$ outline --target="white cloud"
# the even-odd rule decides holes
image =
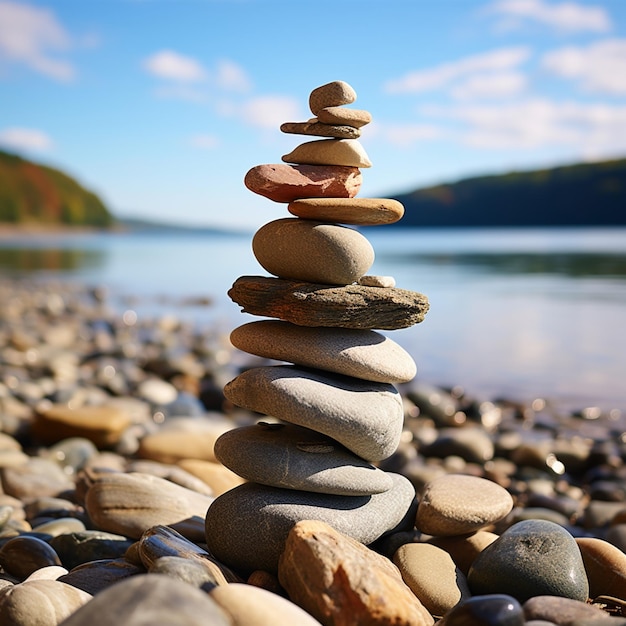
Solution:
[[[536,98],[504,106],[486,105],[441,107],[424,107],[420,113],[450,120],[457,123],[455,133],[461,142],[479,149],[530,149],[550,147],[567,147],[575,149],[580,155],[591,154],[613,153],[626,151],[626,105],[614,106],[601,103],[589,104],[570,101],[562,102]]]
[[[150,73],[160,78],[185,83],[200,82],[205,80],[207,75],[203,66],[193,58],[183,55],[171,50],[162,50],[145,59],[142,66]]]
[[[586,47],[566,47],[547,53],[542,60],[543,67],[561,77],[580,81],[582,87],[587,91],[617,95],[626,94],[626,39],[607,39],[592,44]]]
[[[612,26],[610,16],[603,7],[587,5],[568,1],[556,3],[549,3],[544,0],[500,0],[487,7],[487,12],[502,16],[505,20],[500,22],[498,28],[502,30],[512,30],[522,26],[528,21],[542,24],[564,32],[582,32],[586,31],[603,33],[610,31]]]
[[[393,124],[387,125],[377,122],[375,135],[384,137],[391,144],[401,147],[406,147],[414,144],[436,139],[442,136],[443,132],[441,128],[435,125],[427,124]]]
[[[508,97],[518,95],[526,89],[527,83],[527,79],[525,75],[519,72],[510,71],[508,72],[496,72],[489,74],[479,74],[470,76],[464,81],[452,89],[451,94],[454,98],[465,100],[480,98],[497,98]]]
[[[246,92],[250,91],[252,85],[250,80],[245,71],[241,66],[230,60],[223,59],[218,62],[216,74],[218,86],[227,91]]]
[[[251,99],[242,105],[235,108],[236,113],[245,122],[253,126],[264,128],[270,128],[274,129],[280,126],[285,121],[300,119],[300,103],[294,98],[283,96],[260,96]]]
[[[39,130],[33,129],[15,127],[11,127],[0,130],[0,143],[8,148],[20,151],[46,151],[52,148],[53,144],[52,140],[46,133]]]
[[[219,146],[220,143],[218,138],[216,136],[204,134],[200,134],[194,136],[190,138],[190,143],[193,147],[203,149],[207,149],[211,150]]]
[[[433,68],[412,72],[400,78],[388,81],[385,86],[385,90],[390,93],[415,93],[440,89],[448,86],[455,81],[479,72],[502,72],[516,68],[527,60],[531,53],[529,47],[519,46],[500,49],[485,53],[466,57],[454,62],[442,64]]]
[[[68,81],[73,79],[76,73],[72,63],[56,58],[50,54],[67,51],[72,45],[71,38],[50,10],[27,4],[5,0],[0,2],[0,60],[4,58],[11,63],[22,64],[37,72],[59,81]]]

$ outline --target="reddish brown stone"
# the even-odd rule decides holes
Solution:
[[[245,186],[253,192],[277,202],[287,203],[302,198],[321,197],[351,198],[357,195],[362,183],[362,175],[358,167],[325,165],[295,165],[283,163],[258,165],[250,169],[244,179]]]

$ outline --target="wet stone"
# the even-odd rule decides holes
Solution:
[[[40,568],[54,565],[58,566],[63,565],[54,549],[45,541],[34,536],[20,536],[9,540],[0,547],[0,565],[5,571],[19,579],[23,580]]]
[[[64,566],[69,570],[84,563],[97,560],[121,558],[133,542],[124,536],[97,530],[84,530],[79,532],[73,532],[53,537],[49,542],[51,546],[55,550]]]
[[[438,622],[438,626],[524,626],[526,622],[523,609],[519,602],[513,597],[503,594],[491,594],[487,595],[478,595],[465,600],[452,609]]]

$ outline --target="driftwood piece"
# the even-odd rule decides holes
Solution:
[[[228,293],[231,299],[242,307],[243,312],[261,316],[277,318],[302,326],[392,330],[406,328],[423,321],[429,307],[428,298],[420,293],[397,288],[382,288],[359,285],[333,286],[263,276],[244,276],[237,279]]]

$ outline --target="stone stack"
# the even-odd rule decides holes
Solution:
[[[252,245],[256,259],[272,277],[248,276],[238,278],[228,295],[248,313],[274,319],[255,320],[232,331],[232,345],[251,354],[289,364],[249,368],[225,386],[225,396],[236,405],[273,418],[225,433],[216,441],[215,454],[224,465],[249,482],[224,493],[211,504],[206,517],[206,543],[215,557],[244,574],[257,570],[276,572],[289,530],[300,520],[320,520],[367,546],[390,531],[413,528],[415,517],[415,489],[404,476],[381,471],[375,464],[391,455],[398,446],[403,426],[403,402],[394,384],[411,381],[417,371],[413,359],[396,342],[376,331],[405,328],[421,321],[429,308],[424,295],[396,288],[393,278],[366,275],[374,260],[374,249],[359,231],[346,225],[375,225],[395,222],[403,216],[403,205],[391,199],[356,198],[362,179],[360,169],[372,166],[358,138],[362,127],[372,119],[368,112],[345,107],[356,100],[356,93],[346,82],[336,81],[312,90],[309,102],[314,118],[306,122],[282,124],[281,131],[325,138],[304,142],[282,158],[284,163],[252,167],[244,181],[249,190],[286,205],[292,216],[267,223],[254,234]]]

